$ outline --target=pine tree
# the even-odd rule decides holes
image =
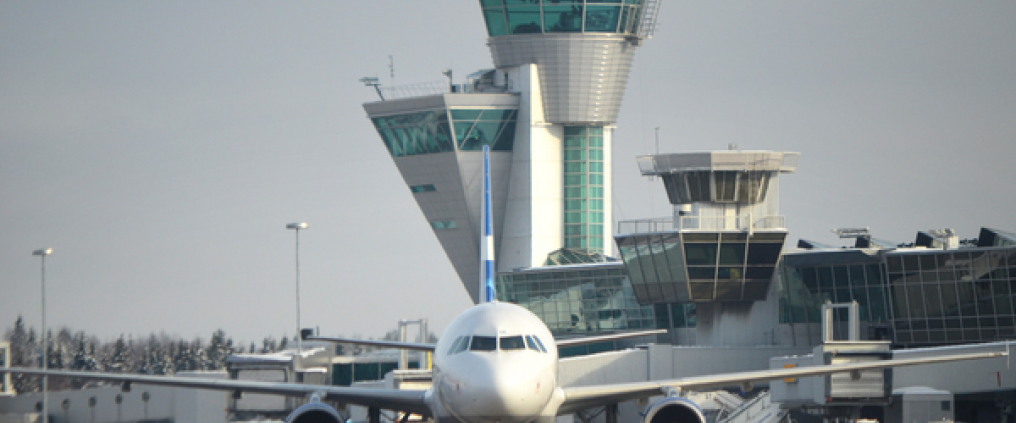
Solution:
[[[129,371],[127,364],[127,347],[122,333],[114,343],[109,365],[107,367],[109,371],[117,373],[123,373]]]

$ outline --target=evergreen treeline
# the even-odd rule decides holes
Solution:
[[[49,368],[79,371],[96,371],[158,375],[170,375],[180,371],[207,370],[222,370],[228,355],[245,352],[243,346],[235,346],[233,341],[221,329],[214,332],[207,344],[200,338],[190,341],[172,338],[164,333],[152,334],[145,340],[136,340],[131,336],[120,335],[115,341],[102,343],[96,337],[62,327],[55,334],[49,329],[46,355]],[[4,337],[10,344],[10,367],[42,367],[43,341],[33,328],[27,328],[19,315],[13,328],[7,331]],[[13,374],[12,383],[17,392],[38,392],[41,388],[41,377]],[[262,353],[277,352],[287,347],[286,337],[279,342],[270,337],[264,339],[260,349],[252,341],[249,351]],[[50,378],[49,387],[53,390],[81,388],[86,382],[61,378]]]

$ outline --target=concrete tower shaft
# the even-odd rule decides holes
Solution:
[[[536,64],[543,98],[544,113],[548,123],[598,125],[613,125],[617,119],[637,45],[627,37],[617,34],[578,34],[534,34],[494,37],[488,40],[494,64],[498,69],[516,67],[526,64]]]

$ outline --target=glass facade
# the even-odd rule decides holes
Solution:
[[[601,254],[604,250],[604,168],[603,127],[565,126],[564,131],[564,227],[564,247],[568,249],[583,250]]]
[[[619,261],[615,258],[599,253],[590,253],[584,250],[574,250],[564,248],[550,252],[543,265],[548,266],[592,263],[613,262]]]
[[[480,151],[485,144],[495,151],[512,151],[517,117],[517,109],[460,109],[444,110],[437,110],[373,118],[372,122],[392,156],[398,157],[448,152],[457,150],[464,151]]]
[[[1007,236],[1003,232],[983,230],[977,247],[948,249],[911,248],[871,250],[847,249],[840,251],[820,251],[785,255],[781,271],[780,323],[820,323],[820,306],[827,301],[835,303],[858,301],[862,323],[891,328],[894,343],[902,345],[943,345],[977,342],[989,342],[1016,338],[1016,246],[994,246]],[[834,316],[837,321],[846,321],[845,313]]]
[[[603,33],[636,34],[641,15],[642,0],[479,0],[490,37],[516,34],[549,33]]]
[[[512,302],[528,309],[541,318],[555,335],[600,333],[631,329],[647,329],[656,327],[652,306],[640,306],[636,300],[622,265],[618,263],[577,266],[557,266],[499,274],[497,278],[497,293],[500,301]]]
[[[760,202],[765,198],[772,172],[754,171],[697,171],[663,175],[662,178],[671,204],[689,204],[695,202],[728,203],[754,204]]]
[[[491,109],[484,110],[464,109],[452,109],[450,113],[458,148],[463,151],[481,151],[484,145],[490,146],[492,151],[511,151],[513,147],[517,114],[517,110]]]
[[[392,156],[397,157],[454,151],[447,113],[443,110],[438,110],[392,116],[380,117],[372,119],[375,127]]]
[[[780,323],[821,323],[821,305],[828,301],[833,303],[858,302],[861,322],[888,324],[890,318],[889,305],[881,260],[854,250],[816,253],[818,255],[800,254],[784,256],[781,276]],[[834,320],[846,322],[847,317],[846,313],[835,313]]]
[[[1016,294],[1016,248],[991,248],[920,251],[898,251],[885,254],[886,275],[892,299],[893,328],[896,342],[902,344],[935,344],[997,341],[1016,337],[1014,326],[1014,302]]]
[[[700,232],[696,231],[624,235],[615,238],[630,278],[633,289],[641,304],[668,302],[707,301],[758,301],[766,298],[770,282],[786,236],[787,232],[756,232],[750,236],[745,232]]]

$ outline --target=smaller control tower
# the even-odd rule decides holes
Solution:
[[[788,232],[778,207],[778,174],[795,172],[800,153],[764,151],[714,151],[710,152],[653,155],[637,157],[642,176],[661,177],[674,210],[673,218],[628,221],[619,222],[616,241],[628,272],[636,296],[641,304],[672,302],[752,302],[766,299],[773,273]]]

